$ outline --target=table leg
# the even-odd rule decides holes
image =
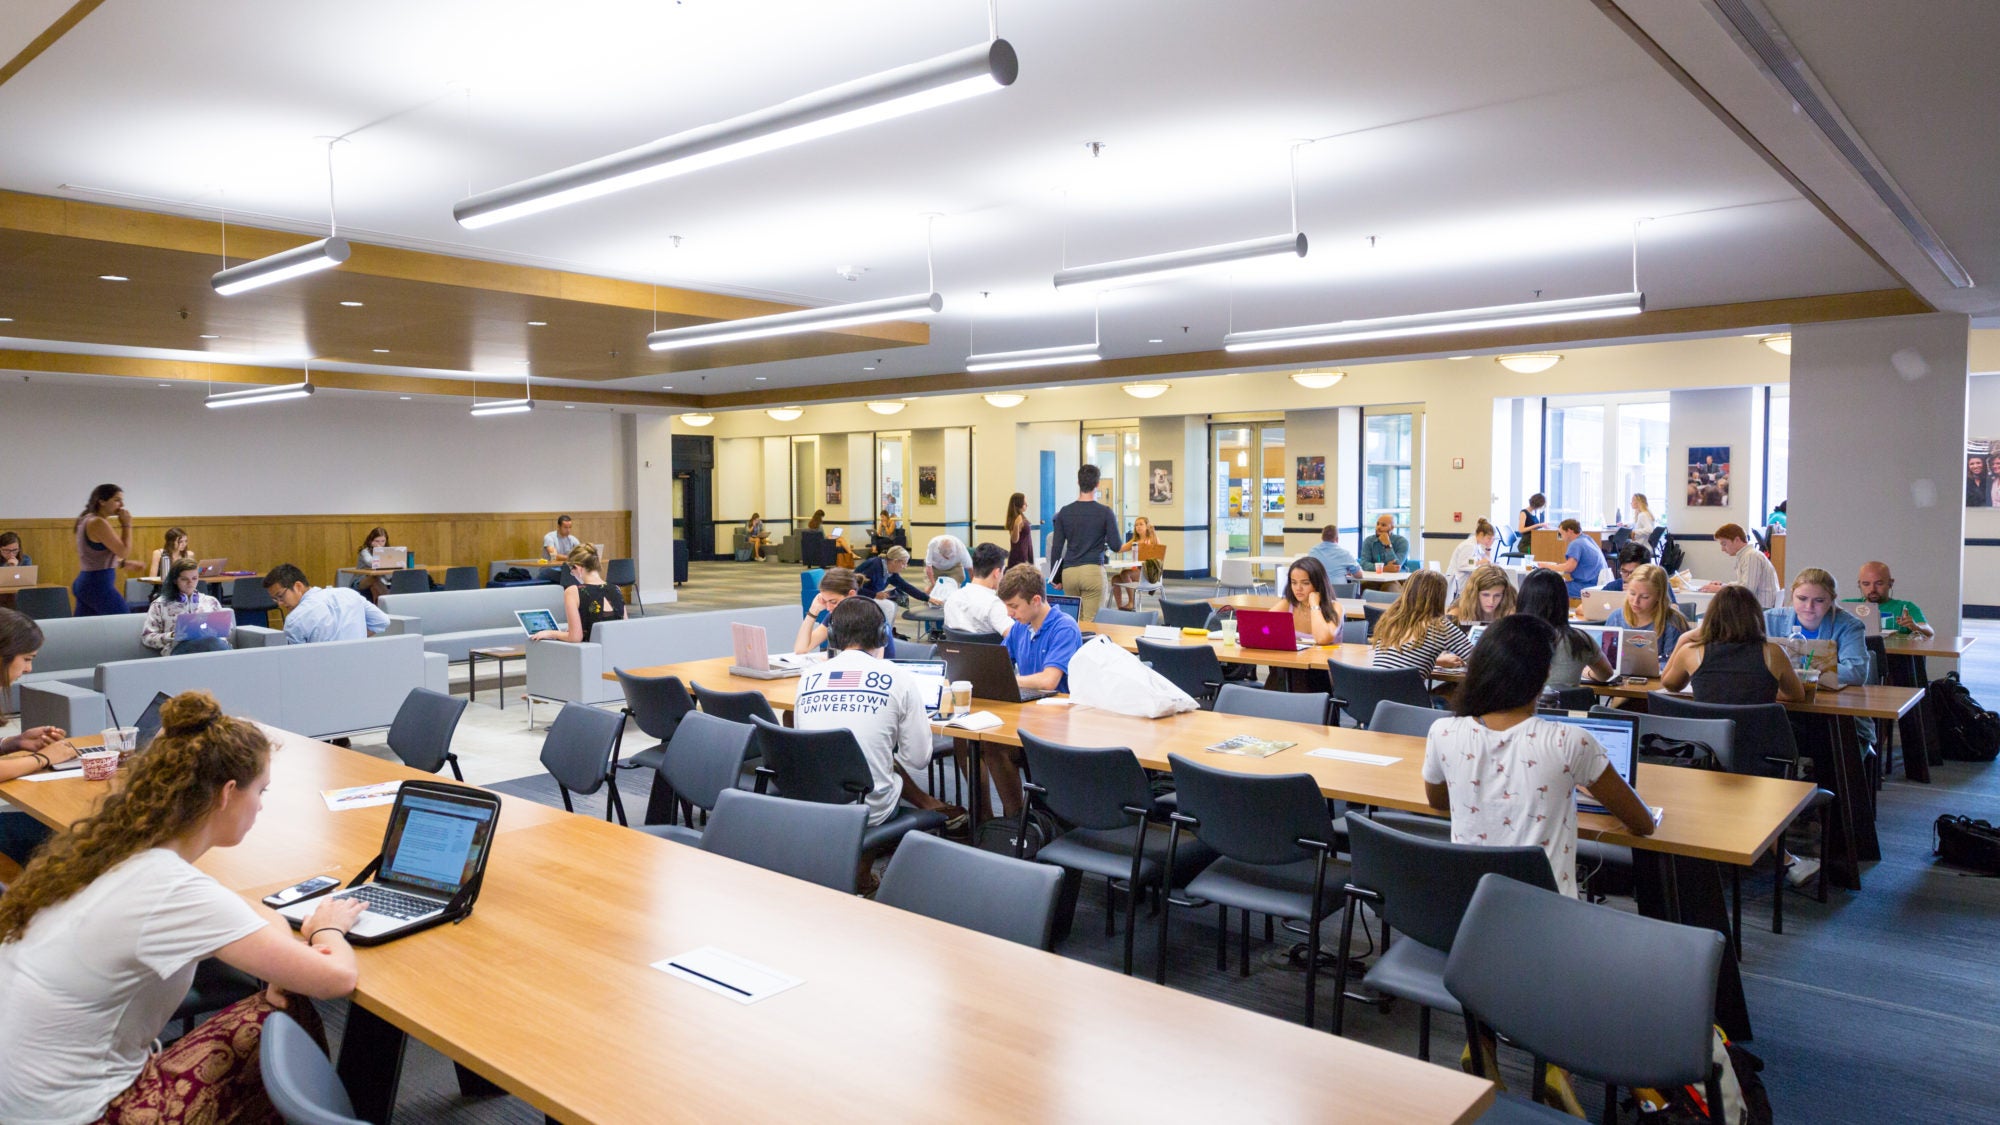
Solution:
[[[1861,890],[1859,861],[1881,858],[1872,818],[1864,815],[1863,774],[1860,762],[1859,743],[1851,717],[1827,716],[1827,736],[1830,744],[1825,752],[1815,756],[1816,765],[1825,766],[1819,785],[1835,793],[1830,820],[1830,839],[1822,840],[1822,859],[1835,885],[1852,890]]]
[[[500,658],[496,660],[497,669],[496,692],[499,696],[500,708],[505,710],[505,692],[504,679],[506,659]]]
[[[1731,924],[1718,863],[1658,853],[1635,851],[1635,896],[1640,914],[1682,924],[1713,929],[1725,937],[1724,958],[1717,984],[1715,1019],[1732,1040],[1751,1041],[1753,1034],[1738,964],[1731,939]]]
[[[967,748],[967,768],[970,790],[966,805],[968,812],[968,839],[977,847],[979,828],[981,824],[987,786],[983,771],[983,740],[976,738],[956,740],[964,743]]]
[[[1936,747],[1936,732],[1926,698],[1897,722],[1904,746],[1905,777],[1908,781],[1930,782],[1930,758]],[[1895,686],[1922,687],[1928,683],[1926,661],[1921,657],[1898,656],[1889,658],[1888,681]]]
[[[356,1116],[375,1125],[386,1125],[390,1122],[398,1090],[406,1036],[402,1030],[356,1003],[351,1005],[342,1039],[337,1072],[352,1101]]]

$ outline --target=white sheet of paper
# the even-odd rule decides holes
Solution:
[[[975,731],[982,731],[996,728],[1002,725],[1002,720],[994,713],[983,711],[972,711],[941,723],[945,727]]]
[[[1065,696],[1046,696],[1034,701],[1037,706],[1063,707],[1072,705],[1072,700]]]
[[[31,782],[46,782],[58,780],[80,778],[84,775],[79,771],[50,771],[46,770],[24,776],[16,780]]]
[[[777,994],[803,983],[802,979],[790,976],[712,947],[702,947],[690,952],[653,963],[652,967],[739,1003],[750,1004]]]
[[[1401,757],[1373,754],[1349,750],[1330,748],[1319,748],[1307,752],[1307,756],[1344,761],[1373,766],[1385,766],[1401,761]]]

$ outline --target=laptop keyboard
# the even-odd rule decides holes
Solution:
[[[400,920],[409,920],[438,910],[443,907],[437,901],[406,894],[372,884],[368,884],[345,893],[339,897],[361,899],[368,910]]]

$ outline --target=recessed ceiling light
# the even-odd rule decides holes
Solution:
[[[399,396],[400,401],[410,401],[412,396],[404,395],[405,396]]]
[[[338,303],[344,307],[363,307],[364,303],[360,301],[352,300],[343,300]]]
[[[1148,342],[1151,344],[1161,344],[1164,342],[1162,338],[1149,338]]]
[[[161,388],[168,388],[172,385],[168,383],[160,383],[156,385]]]
[[[526,323],[530,326],[539,327],[547,326],[547,322],[539,320],[531,320]]]
[[[371,350],[377,354],[388,354],[391,349],[383,348],[375,348]]]
[[[861,369],[864,371],[872,371],[876,370],[876,367],[872,366],[865,366]]]
[[[572,404],[566,404],[564,408],[568,410],[574,410],[576,407]]]
[[[200,339],[220,339],[219,335],[213,334],[201,334]]]
[[[756,376],[754,381],[766,381],[768,377],[762,376]]]
[[[111,282],[124,282],[130,280],[126,276],[111,274],[99,275],[99,279]]]

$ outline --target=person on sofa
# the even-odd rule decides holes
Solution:
[[[199,564],[195,559],[181,558],[172,562],[167,575],[149,606],[146,619],[141,628],[141,644],[164,655],[227,650],[230,646],[227,637],[198,638],[186,641],[177,641],[177,622],[184,614],[220,612],[223,608],[218,599],[199,590]]]
[[[303,572],[293,564],[285,563],[273,568],[263,579],[263,585],[284,613],[284,631],[289,643],[302,644],[361,639],[385,632],[389,624],[388,615],[357,592],[347,587],[310,587]]]

